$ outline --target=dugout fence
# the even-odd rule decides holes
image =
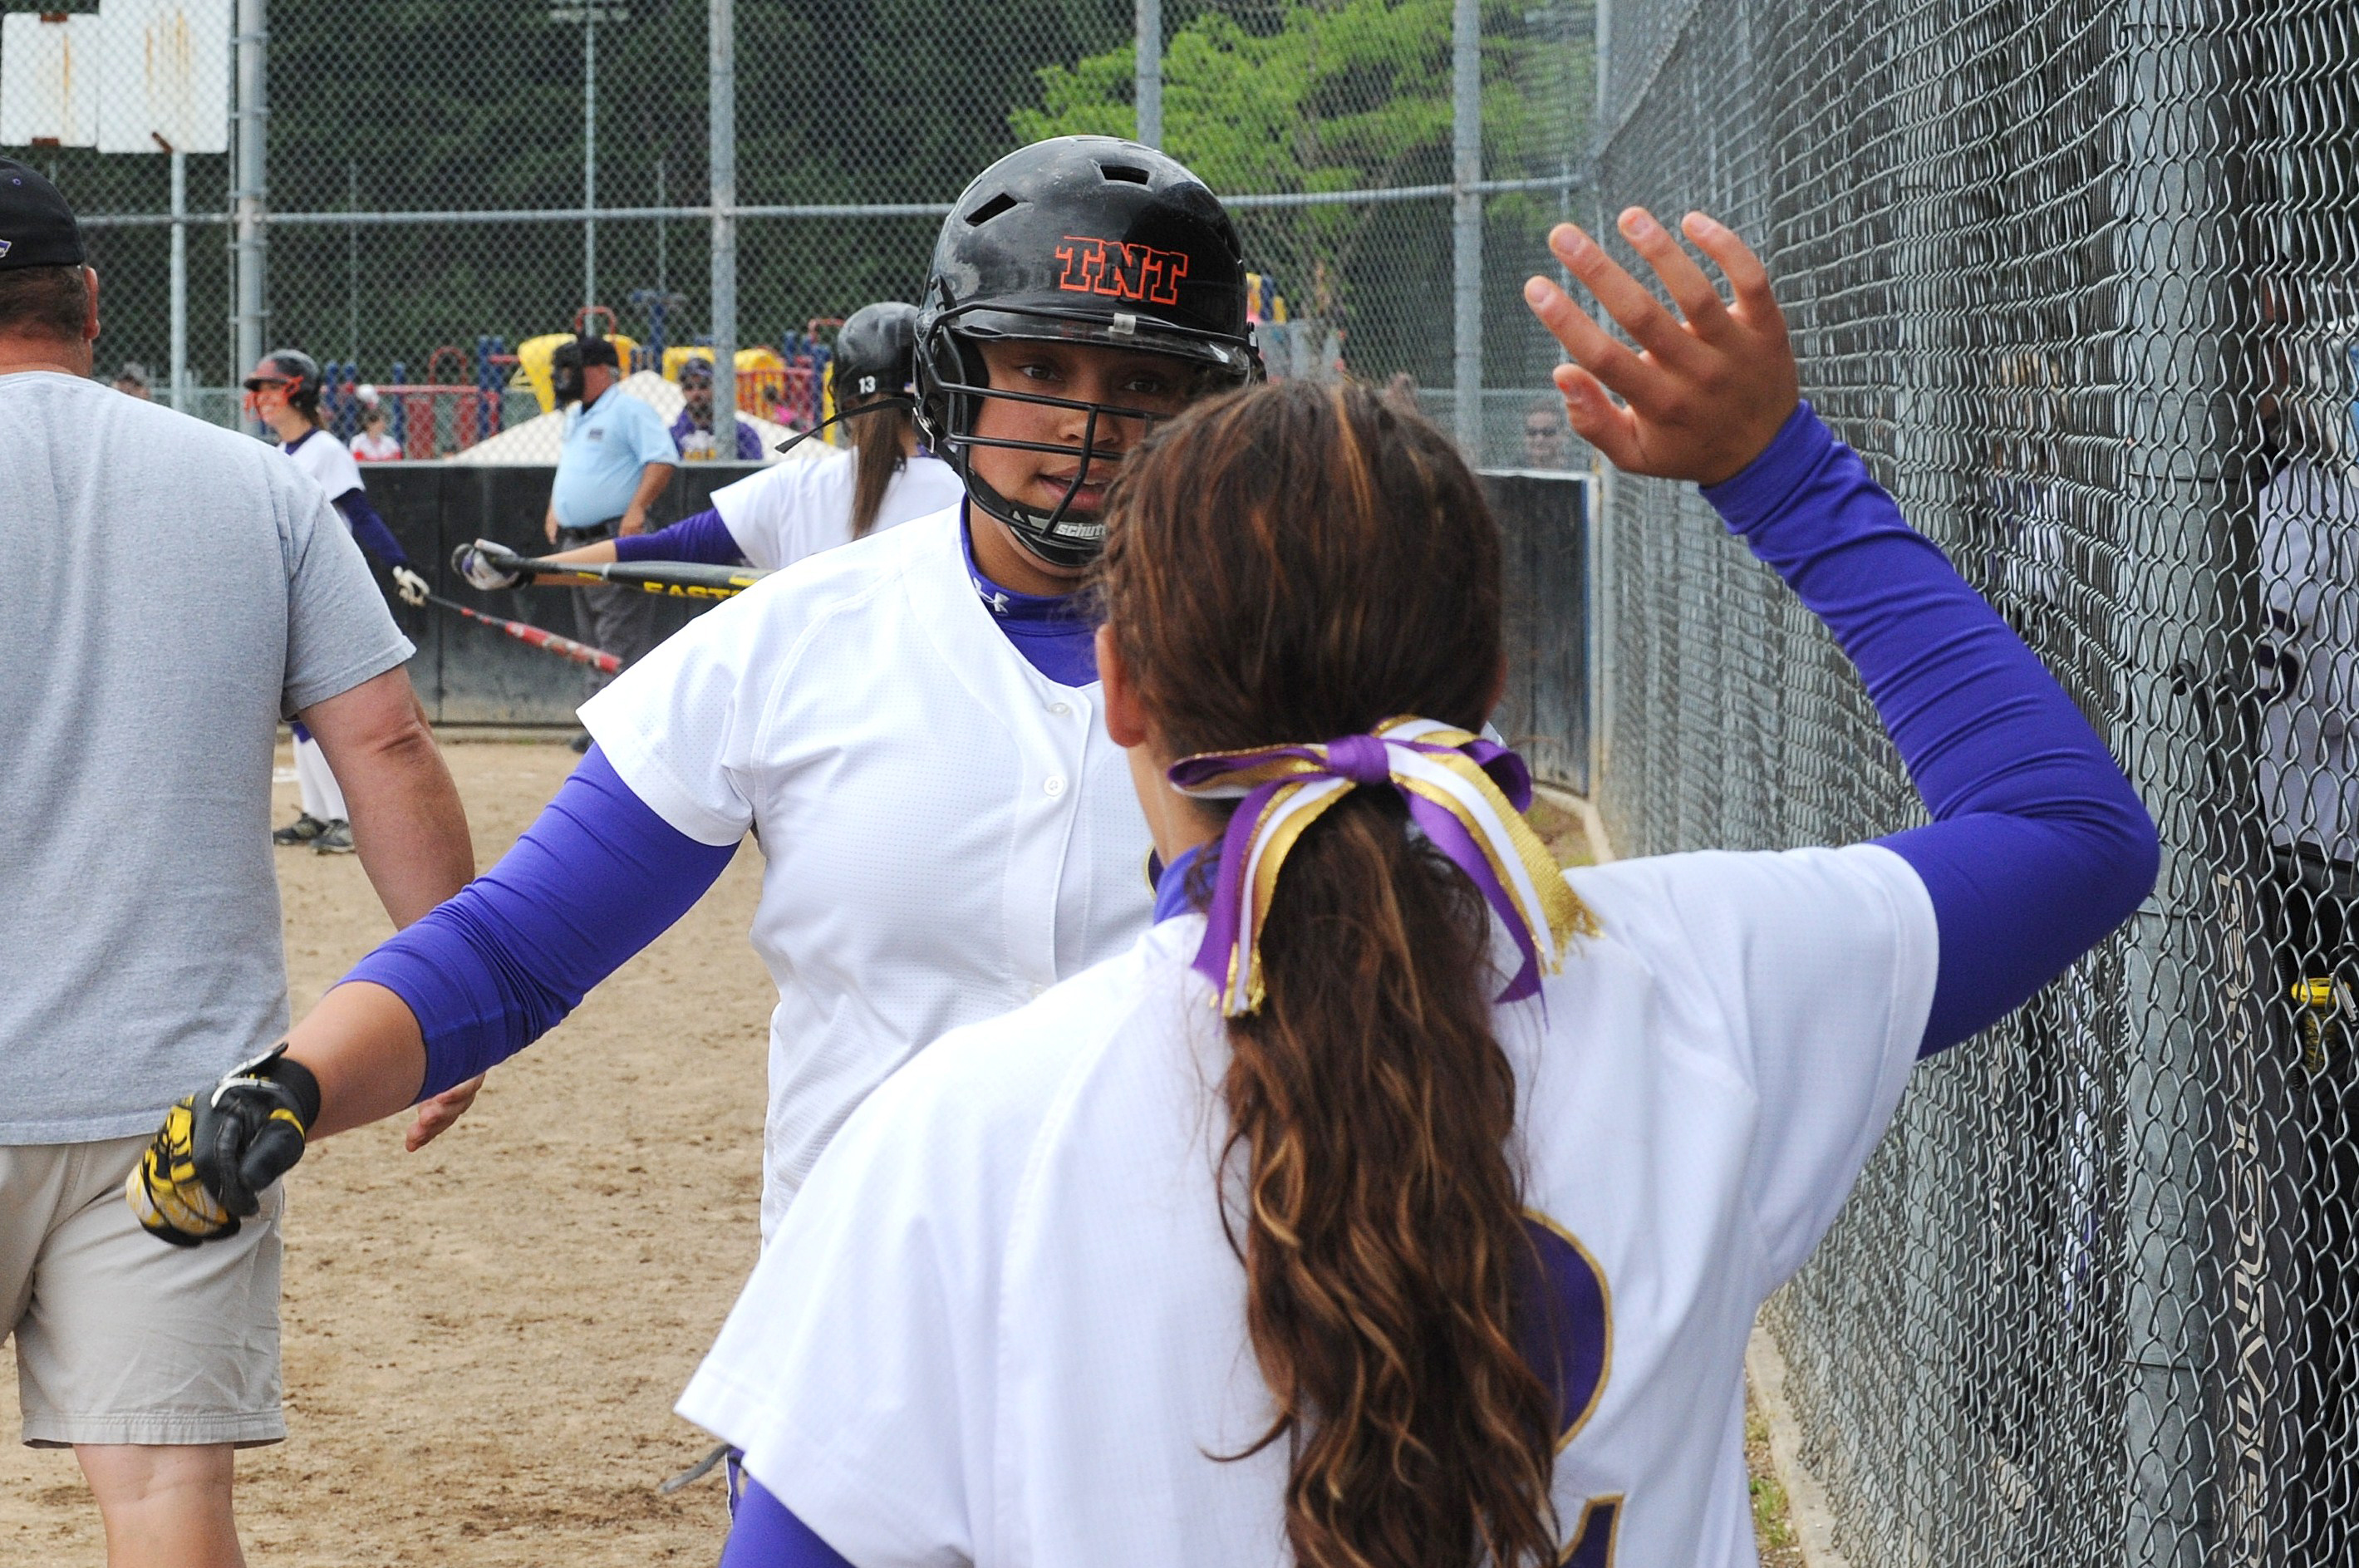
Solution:
[[[1603,11],[1594,212],[1602,233],[1622,203],[1712,210],[1755,240],[1779,281],[1812,402],[2036,648],[2125,763],[2162,829],[2161,884],[2127,929],[1990,1034],[1927,1067],[1828,1245],[1768,1312],[1806,1443],[1853,1564],[2335,1564],[2359,1562],[2359,1074],[2352,1055],[2354,722],[2359,720],[2359,493],[2353,474],[2359,303],[2359,12],[2331,0],[1614,0]],[[1600,805],[1617,844],[1638,852],[1845,842],[1921,820],[1855,678],[1811,619],[1686,490],[1608,477],[1600,527]]]

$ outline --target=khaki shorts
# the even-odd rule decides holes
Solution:
[[[71,1144],[0,1146],[0,1331],[15,1333],[24,1443],[35,1446],[101,1443],[255,1445],[283,1440],[278,1313],[283,1182],[264,1194],[262,1213],[229,1240],[190,1249],[167,1245],[141,1231],[123,1196],[125,1180],[148,1139],[141,1137]]]

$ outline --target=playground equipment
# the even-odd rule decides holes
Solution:
[[[424,377],[412,383],[406,362],[394,361],[389,380],[377,386],[381,402],[389,415],[390,433],[407,459],[432,458],[466,448],[500,431],[505,426],[505,395],[518,357],[506,352],[505,340],[486,334],[478,338],[473,354],[452,345],[440,345],[429,354]],[[357,364],[330,361],[322,369],[322,410],[328,429],[346,441],[359,430],[362,409],[356,391],[360,379]]]

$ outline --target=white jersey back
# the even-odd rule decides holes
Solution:
[[[2274,844],[2307,844],[2345,863],[2359,861],[2359,487],[2346,469],[2297,461],[2273,478],[2259,499],[2258,548],[2266,632],[2257,648],[2263,725],[2259,783]]]
[[[831,452],[812,461],[775,464],[713,492],[711,502],[748,561],[757,568],[777,572],[819,551],[848,541],[856,474],[855,452]],[[959,504],[964,494],[960,481],[951,466],[927,452],[910,458],[888,483],[871,532],[877,532]]]
[[[355,458],[341,441],[324,430],[314,430],[291,445],[281,443],[280,450],[303,472],[318,483],[332,502],[364,487]]]
[[[1204,922],[1191,915],[1163,921],[1136,949],[1014,1014],[942,1040],[871,1097],[818,1164],[679,1405],[680,1413],[745,1449],[751,1472],[838,1552],[856,1562],[1024,1563],[1035,1568],[1281,1568],[1285,1443],[1234,1464],[1272,1420],[1244,1321],[1244,1273],[1221,1225],[1213,1174],[1228,1127],[1217,1094],[1228,1049],[1210,986],[1190,967]],[[1832,1221],[1897,1105],[1929,1013],[1938,955],[1933,909],[1915,873],[1887,849],[1665,856],[1570,873],[1604,934],[1578,945],[1540,997],[1498,1009],[1498,1035],[1516,1067],[1530,1232],[1558,1304],[1561,1448],[1553,1492],[1571,1563],[1747,1568],[1756,1562],[1743,1445],[1743,1356],[1759,1304],[1801,1264]]]
[[[1144,874],[1149,842],[1121,751],[1103,730],[1098,687],[1065,688],[1036,671],[1001,632],[968,579],[957,507],[809,558],[689,624],[582,709],[581,719],[631,789],[670,824],[697,841],[723,845],[756,829],[767,866],[751,938],[780,989],[772,1022],[763,1213],[767,1236],[827,1140],[877,1082],[947,1029],[1004,1012],[1135,942],[1153,907]]]

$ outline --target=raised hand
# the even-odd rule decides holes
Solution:
[[[1574,361],[1553,373],[1572,428],[1625,473],[1714,484],[1734,476],[1765,449],[1799,401],[1799,376],[1781,313],[1761,262],[1734,232],[1699,212],[1689,212],[1680,225],[1687,237],[1716,264],[1734,291],[1729,302],[1673,236],[1642,208],[1632,207],[1620,213],[1619,231],[1649,264],[1680,310],[1676,316],[1573,223],[1559,224],[1549,236],[1550,248],[1637,345],[1635,350],[1615,338],[1548,278],[1534,276],[1524,288],[1528,306]]]

